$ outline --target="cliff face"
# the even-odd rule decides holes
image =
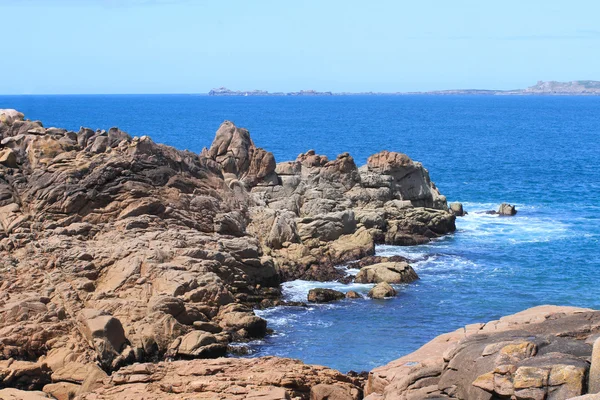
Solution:
[[[384,152],[372,156],[366,166],[358,168],[347,153],[331,161],[312,152],[300,155],[296,161],[276,164],[272,154],[254,145],[247,131],[227,121],[219,128],[212,146],[198,155],[154,143],[149,137],[133,138],[116,128],[98,132],[82,127],[78,133],[44,126],[13,110],[0,110],[0,386],[39,390],[52,381],[78,393],[92,390],[110,373],[135,362],[216,357],[226,354],[230,341],[260,337],[266,334],[266,322],[254,315],[251,307],[278,304],[280,280],[297,278],[328,279],[339,276],[335,264],[374,253],[374,243],[417,244],[454,230],[454,216],[447,211],[445,199],[431,182],[426,169],[403,154]]]

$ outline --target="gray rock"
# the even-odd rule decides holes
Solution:
[[[499,215],[506,216],[512,216],[518,213],[516,209],[515,206],[511,205],[507,203],[502,203],[499,208],[497,212]]]
[[[449,208],[452,213],[457,216],[463,216],[466,214],[463,208],[463,207],[462,203],[458,202],[454,202],[449,204]]]

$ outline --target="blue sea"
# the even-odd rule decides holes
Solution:
[[[274,355],[291,357],[345,371],[369,370],[408,353],[438,335],[470,323],[483,322],[544,303],[600,308],[600,244],[600,97],[410,96],[284,97],[217,97],[182,95],[135,95],[127,96],[0,96],[0,108],[17,108],[29,118],[42,120],[45,125],[78,130],[80,126],[107,129],[115,125],[135,136],[150,135],[155,141],[198,152],[209,146],[220,123],[227,119],[249,129],[256,145],[272,151],[278,161],[291,160],[311,148],[332,158],[342,152],[350,152],[360,166],[369,155],[385,149],[405,153],[427,167],[433,180],[450,201],[461,201],[470,215],[457,219],[457,233],[426,245],[414,247],[380,246],[376,251],[383,255],[401,254],[413,259],[420,281],[399,287],[399,297],[389,300],[360,300],[300,308],[275,308],[259,312],[275,331],[271,336],[252,344],[253,355]],[[284,283],[284,296],[291,300],[304,300],[309,289],[316,286],[368,291],[369,286],[297,281]],[[500,217],[483,214],[503,202],[515,203],[519,211],[515,217]]]

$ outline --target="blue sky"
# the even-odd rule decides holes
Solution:
[[[204,93],[217,86],[248,90],[290,91],[304,89],[343,91],[406,91],[463,88],[485,88],[508,89],[530,86],[538,80],[600,79],[600,2],[577,0],[432,1],[368,0],[253,0],[0,0],[2,40],[2,60],[0,64],[0,94],[125,93]]]

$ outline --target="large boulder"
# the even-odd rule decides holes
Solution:
[[[502,216],[512,216],[518,213],[515,206],[507,203],[502,203],[499,207],[497,213]]]
[[[382,299],[396,296],[397,292],[391,285],[386,282],[381,282],[372,288],[368,293],[368,297],[375,299]]]
[[[96,350],[99,360],[105,367],[110,368],[114,359],[118,357],[127,341],[123,327],[120,321],[116,318],[103,311],[94,309],[82,309],[78,316],[78,320],[80,324],[82,332],[90,345]]]
[[[307,298],[308,302],[319,303],[325,303],[340,300],[345,298],[345,294],[341,292],[332,289],[322,288],[313,288],[315,289],[310,289]]]
[[[454,202],[449,204],[449,208],[450,212],[457,216],[463,216],[467,213],[464,210],[462,203],[458,202]]]
[[[263,319],[255,315],[250,308],[240,304],[233,303],[221,308],[215,319],[224,330],[237,333],[243,337],[261,337],[266,334],[267,322]]]
[[[411,266],[405,262],[385,262],[363,267],[358,273],[355,278],[355,282],[360,283],[378,283],[382,282],[393,283],[409,283],[419,279],[419,277]]]
[[[189,333],[181,339],[180,343],[177,349],[177,354],[182,357],[187,358],[214,358],[224,356],[227,349],[226,345],[218,342],[217,338],[211,333],[197,330]]]
[[[17,156],[15,152],[11,149],[7,148],[5,149],[0,150],[0,164],[10,168],[16,168],[17,166]]]

